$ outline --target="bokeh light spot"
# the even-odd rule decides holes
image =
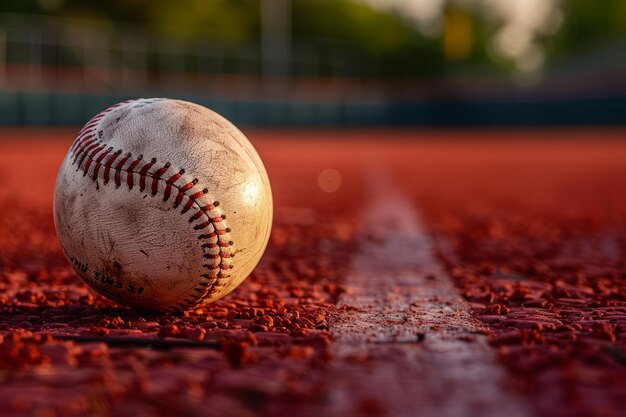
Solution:
[[[341,188],[342,184],[342,176],[339,171],[333,168],[326,168],[319,173],[317,179],[319,187],[325,192],[330,193],[336,192]]]

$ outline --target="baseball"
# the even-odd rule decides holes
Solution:
[[[171,311],[192,307],[198,303],[211,302],[229,293],[248,276],[259,261],[267,245],[272,223],[272,199],[269,180],[262,161],[249,141],[234,125],[213,111],[189,102],[167,99],[138,99],[117,104],[96,115],[82,129],[67,153],[59,171],[54,192],[54,221],[58,238],[65,255],[78,274],[95,290],[116,302],[140,309]]]

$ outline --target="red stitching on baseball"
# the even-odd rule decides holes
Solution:
[[[195,203],[197,204],[193,196],[190,196],[182,211],[181,210],[181,214],[185,214],[193,205]]]
[[[210,225],[213,224],[209,221],[205,222],[203,222],[203,223],[194,227],[195,230],[200,230],[204,229]]]
[[[111,167],[114,162],[121,153],[122,152],[118,151],[112,154],[110,158],[106,161],[105,166],[104,175],[103,173],[104,180],[104,184],[108,184],[109,180],[109,176]]]
[[[204,213],[204,210],[201,209],[189,219],[189,222],[192,222],[199,219]]]
[[[154,157],[153,160],[145,165],[143,167],[139,172],[140,178],[140,192],[144,191],[146,187],[146,174],[154,164],[157,161]]]
[[[121,173],[126,172],[127,176],[126,181],[128,187],[131,191],[135,185],[134,178],[135,173],[139,175],[140,192],[145,191],[147,178],[152,178],[151,187],[152,196],[158,194],[158,185],[161,181],[165,183],[165,187],[163,191],[163,201],[167,201],[174,187],[178,191],[174,204],[174,208],[181,204],[184,197],[188,198],[182,213],[186,213],[195,204],[199,210],[190,218],[190,222],[197,221],[204,215],[209,220],[194,226],[195,231],[212,227],[210,232],[198,236],[198,240],[210,240],[200,246],[204,249],[212,249],[219,248],[218,253],[205,253],[202,257],[215,261],[210,264],[204,264],[203,268],[209,269],[212,273],[200,275],[202,279],[193,290],[203,295],[199,296],[192,294],[184,302],[176,305],[182,308],[186,308],[209,296],[223,286],[222,280],[231,276],[223,271],[234,266],[228,262],[233,258],[230,249],[224,249],[232,245],[231,241],[223,241],[230,230],[216,227],[226,216],[216,216],[212,212],[218,206],[219,202],[202,206],[198,200],[207,193],[207,188],[189,195],[188,191],[198,183],[198,179],[194,179],[185,185],[179,186],[175,184],[185,172],[182,168],[167,179],[161,178],[171,166],[169,162],[153,173],[149,172],[156,163],[156,158],[145,164],[137,172],[137,168],[143,159],[142,154],[134,159],[126,169],[123,168],[132,157],[129,152],[113,166],[115,162],[122,153],[121,149],[116,150],[99,141],[96,135],[98,124],[107,113],[131,101],[126,101],[113,106],[97,114],[82,128],[70,149],[73,159],[72,164],[83,170],[86,176],[92,164],[94,165],[92,179],[96,181],[100,172],[100,166],[104,167],[102,176],[104,185],[109,182],[110,171],[114,170],[114,180],[116,188],[122,185]],[[172,310],[171,306],[163,310]]]
[[[176,208],[179,206],[182,201],[184,194],[182,191],[179,191],[175,200],[174,207]]]
[[[163,201],[167,201],[168,200],[170,196],[173,183],[179,179],[182,175],[184,172],[184,170],[181,170],[173,175],[167,180],[166,184],[166,188],[165,188]]]
[[[154,173],[151,188],[151,192],[154,197],[158,192],[158,184],[159,180],[164,173],[169,169],[170,165],[169,161],[165,166],[159,169]]]
[[[114,105],[100,112],[93,117],[88,122],[79,132],[75,141],[71,147],[70,152],[74,152],[80,143],[84,143],[83,141],[88,135],[90,139],[94,139],[93,131],[95,127],[105,115],[117,108],[134,100],[127,100],[120,103]]]
[[[78,163],[79,168],[83,163],[85,159],[88,155],[90,151],[98,146],[98,142],[96,142],[91,145],[87,147],[84,149],[81,148],[82,154],[82,156],[79,162]]]
[[[198,179],[193,179],[190,183],[183,185],[185,186],[180,187],[180,191],[183,192],[185,192],[192,188],[192,187],[198,183]]]
[[[128,186],[131,191],[134,185],[133,178],[134,170],[141,160],[142,156],[141,155],[136,159],[135,159],[127,169],[127,183]]]
[[[115,170],[114,179],[116,187],[120,187],[121,185],[121,174],[123,165],[127,162],[131,155],[129,152],[116,166],[114,169]]]
[[[96,165],[94,169],[94,171],[93,178],[96,179],[101,165],[102,160],[111,152],[113,148],[109,148],[99,156],[96,160]],[[105,183],[108,182],[108,179],[104,179]]]
[[[89,168],[91,164],[94,160],[95,155],[102,151],[104,148],[105,150],[106,145],[101,145],[89,155],[84,170],[84,174],[85,176],[89,172]],[[87,153],[84,155],[88,155]]]

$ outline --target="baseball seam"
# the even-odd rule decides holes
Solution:
[[[226,227],[225,217],[217,207],[220,203],[216,201],[210,204],[204,204],[198,201],[208,193],[208,189],[193,191],[199,180],[195,178],[187,182],[181,180],[185,173],[184,169],[175,170],[169,177],[163,177],[172,167],[170,161],[159,167],[156,158],[146,159],[141,155],[134,158],[131,153],[125,153],[120,149],[116,150],[103,142],[99,125],[104,116],[124,105],[135,100],[130,100],[112,106],[93,117],[81,130],[70,150],[72,160],[71,164],[77,166],[77,170],[83,170],[83,177],[88,175],[94,181],[101,179],[104,185],[111,183],[111,174],[116,189],[125,183],[130,191],[138,185],[140,193],[147,190],[154,197],[161,193],[165,204],[175,193],[173,208],[182,206],[181,215],[185,214],[195,207],[196,211],[189,219],[189,223],[195,223],[194,229],[203,233],[198,236],[203,252],[204,263],[203,268],[207,269],[207,273],[200,276],[201,280],[190,290],[190,294],[181,302],[163,309],[169,311],[191,307],[223,287],[226,279],[231,276],[225,271],[233,268],[232,259],[234,255],[231,249],[233,243],[230,239],[230,228]],[[124,173],[127,181],[122,181]],[[137,174],[138,182],[134,181]]]

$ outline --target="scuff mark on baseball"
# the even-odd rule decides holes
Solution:
[[[140,309],[172,311],[215,300],[229,293],[247,277],[258,263],[267,245],[271,229],[273,206],[269,180],[261,159],[249,141],[235,126],[213,111],[189,102],[167,99],[138,99],[117,104],[96,115],[82,129],[65,157],[58,174],[54,196],[54,220],[58,238],[66,256],[78,274],[95,290],[117,302]]]

